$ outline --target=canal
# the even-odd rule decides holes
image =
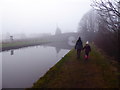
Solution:
[[[65,55],[69,52],[72,47],[70,46],[68,46],[64,43],[57,43],[55,44],[51,43],[51,44],[35,46],[24,48],[12,50],[2,52],[2,70],[2,88],[26,88],[31,87],[34,82],[35,82],[42,76],[53,66]],[[1,52],[0,54],[1,56]]]

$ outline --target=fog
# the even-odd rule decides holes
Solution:
[[[30,87],[43,75],[54,65],[60,60],[64,60],[71,59],[66,65],[72,63],[71,61],[73,58],[74,66],[79,65],[79,59],[77,61],[78,51],[80,56],[79,48],[76,48],[77,44],[79,45],[78,38],[80,37],[84,47],[85,48],[81,48],[83,54],[81,54],[80,62],[82,61],[81,65],[84,64],[85,66],[89,64],[91,70],[93,65],[92,65],[91,61],[97,61],[94,63],[100,63],[102,68],[104,62],[107,66],[108,70],[108,74],[104,73],[105,70],[100,71],[97,75],[103,73],[109,76],[110,81],[115,81],[114,83],[106,81],[103,85],[100,83],[93,85],[89,83],[89,81],[82,79],[86,82],[83,85],[79,84],[76,86],[76,82],[82,82],[77,80],[81,77],[76,77],[73,83],[71,82],[64,86],[70,87],[83,87],[88,87],[88,85],[94,87],[117,87],[120,81],[120,75],[115,74],[120,72],[120,70],[113,66],[118,66],[120,58],[120,42],[120,35],[119,31],[120,29],[119,21],[120,17],[119,8],[120,4],[119,0],[95,0],[95,2],[91,2],[94,0],[0,0],[0,67],[1,65],[0,72],[0,88],[25,88]],[[88,47],[90,48],[95,50],[91,50],[89,59],[88,57],[88,53],[86,53]],[[89,73],[80,72],[76,73],[86,77]],[[109,69],[108,64],[114,68],[116,70]],[[93,77],[93,81],[95,79],[97,80],[91,82],[97,82],[100,80]],[[69,81],[71,80],[71,76],[65,80]],[[100,81],[105,81],[102,75]],[[90,45],[85,45],[86,41],[88,41]],[[57,82],[60,87],[62,82]],[[68,72],[72,74],[69,70],[66,75],[68,76]],[[70,51],[70,54],[66,55],[69,51]],[[113,76],[111,75],[111,71],[113,72]],[[66,69],[66,70],[73,67],[73,66]],[[55,84],[57,79],[55,77]],[[63,59],[64,55],[67,56]],[[75,67],[71,70],[74,71]],[[48,86],[53,84],[50,83]],[[114,42],[114,47],[112,46]],[[44,88],[44,83],[42,84]],[[77,52],[76,54],[75,48]],[[96,71],[97,69],[93,70]],[[110,85],[113,84],[113,86]],[[76,67],[79,68],[81,67]],[[99,66],[98,69],[99,71]],[[110,77],[115,77],[113,78]]]
[[[78,24],[82,16],[91,8],[90,3],[91,3],[90,0],[2,0],[0,1],[1,15],[2,17],[0,21],[2,20],[2,22],[0,24],[2,28],[1,29],[2,33],[4,34],[8,33],[12,34],[23,33],[27,34],[36,33],[49,33],[54,34],[57,26],[61,29],[62,33],[67,32],[76,32],[78,27]]]

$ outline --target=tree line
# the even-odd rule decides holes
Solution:
[[[93,42],[99,47],[102,49],[108,54],[112,56],[116,57],[116,60],[120,61],[120,1],[118,0],[94,0],[92,4],[91,5],[93,8],[85,14],[82,18],[79,23],[79,26],[78,31],[80,35],[83,39],[83,40]]]

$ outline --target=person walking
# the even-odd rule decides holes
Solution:
[[[77,59],[81,58],[80,57],[81,51],[83,48],[83,44],[80,37],[79,37],[75,45],[75,50],[77,50]]]
[[[87,41],[85,46],[83,47],[83,51],[85,48],[85,60],[88,60],[89,53],[91,50],[91,48],[88,41]]]

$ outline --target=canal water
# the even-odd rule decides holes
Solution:
[[[2,52],[2,84],[2,88],[24,88],[31,87],[33,84],[35,82],[42,76],[53,66],[63,57],[70,51],[71,47],[64,48],[57,45],[59,47],[56,47],[52,44],[48,45],[40,46],[36,46],[24,48],[12,50]],[[0,54],[1,56],[1,52]]]

